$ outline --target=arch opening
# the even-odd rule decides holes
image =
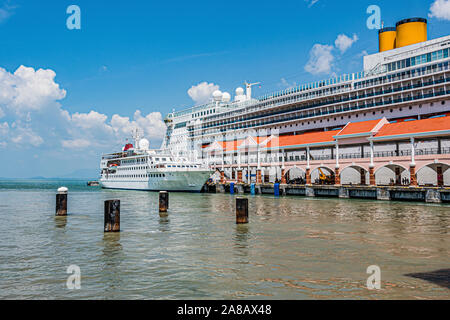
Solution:
[[[335,171],[325,166],[319,166],[311,171],[311,180],[313,184],[318,185],[334,185],[335,183]]]
[[[367,185],[370,179],[370,175],[368,170],[360,166],[356,165],[350,165],[352,166],[345,167],[340,173],[341,183],[344,185]]]
[[[424,186],[443,187],[450,186],[450,165],[444,163],[435,162],[428,164],[421,167],[416,173],[419,186]]]
[[[376,185],[383,186],[395,186],[410,185],[411,179],[409,170],[400,165],[394,164],[389,164],[381,167],[375,172],[375,177]]]
[[[293,166],[295,167],[293,167],[286,171],[285,175],[286,181],[289,184],[297,184],[301,185],[306,184],[306,172],[300,168]]]

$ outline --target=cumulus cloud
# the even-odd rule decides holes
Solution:
[[[112,116],[111,123],[111,127],[114,132],[119,136],[132,132],[133,129],[136,128],[147,137],[152,137],[158,139],[163,139],[165,132],[166,127],[163,121],[161,113],[157,112],[150,113],[144,117],[139,109],[134,113],[133,120],[130,120],[129,117],[122,117],[116,114]]]
[[[0,135],[1,147],[8,146],[18,148],[32,147],[51,148],[58,151],[61,147],[70,149],[111,150],[120,142],[129,137],[133,129],[138,128],[151,142],[158,143],[162,140],[166,128],[160,112],[149,113],[145,115],[138,109],[134,114],[133,119],[115,114],[110,118],[106,115],[93,110],[87,113],[72,113],[62,108],[60,102],[66,95],[66,91],[55,82],[55,72],[51,70],[35,69],[21,66],[14,73],[10,73],[0,67],[0,117],[6,117],[7,121],[0,123]]]
[[[219,86],[212,83],[203,82],[191,87],[188,91],[188,95],[190,96],[192,100],[199,104],[203,104],[209,102],[213,92],[219,89]]]
[[[341,53],[345,53],[357,40],[358,42],[358,37],[355,33],[352,38],[351,38],[344,34],[340,34],[335,41],[335,47],[340,50]]]
[[[334,48],[329,45],[315,44],[310,52],[310,58],[308,62],[305,67],[305,70],[310,73],[315,75],[319,74],[330,73],[334,62],[335,58],[332,52]]]
[[[428,15],[431,18],[435,18],[445,20],[450,20],[450,0],[435,0],[432,4],[430,8],[430,11]]]
[[[353,44],[358,41],[358,37],[355,33],[352,38],[351,38],[344,34],[337,35],[334,45],[315,44],[310,51],[310,56],[309,60],[304,69],[308,72],[314,75],[324,74],[328,74],[332,73],[333,68],[335,59],[336,59],[334,50],[338,50],[342,54],[352,47]]]
[[[34,147],[38,147],[43,144],[44,141],[43,138],[33,131],[31,128],[27,127],[22,127],[20,126],[15,128],[14,136],[11,137],[11,141],[19,148],[32,146]]]
[[[29,111],[36,111],[48,106],[51,103],[63,99],[66,95],[66,91],[60,88],[58,84],[54,80],[56,75],[54,71],[41,69],[36,70],[21,65],[13,74],[0,67],[0,105],[6,106],[10,111],[20,115],[26,114]]]

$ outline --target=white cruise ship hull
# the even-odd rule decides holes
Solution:
[[[205,183],[210,177],[212,173],[211,171],[178,171],[174,172],[165,172],[164,177],[127,178],[120,178],[113,175],[106,177],[102,177],[100,180],[100,184],[102,188],[107,189],[139,190],[144,191],[157,191],[200,192]]]

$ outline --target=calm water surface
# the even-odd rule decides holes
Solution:
[[[170,193],[170,209],[167,217],[160,217],[157,211],[159,197],[156,193],[104,190],[86,187],[84,181],[0,181],[0,299],[322,299],[410,299],[450,299],[449,279],[450,275],[450,206],[409,203],[288,197],[277,199],[270,196],[249,196],[250,225],[235,226],[234,195]],[[121,199],[121,234],[103,234],[103,200]],[[55,217],[55,190],[62,185],[69,187],[69,217]],[[371,264],[381,267],[382,289],[377,292],[366,289],[366,270]],[[66,285],[68,265],[78,265],[81,269],[81,290],[68,290]]]

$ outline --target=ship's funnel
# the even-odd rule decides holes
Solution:
[[[385,27],[387,28],[380,29],[379,32],[379,52],[382,52],[394,49],[396,48],[396,39],[397,35],[396,28],[394,27]]]
[[[399,48],[427,41],[427,20],[422,18],[411,18],[399,21],[396,25],[396,48]]]

